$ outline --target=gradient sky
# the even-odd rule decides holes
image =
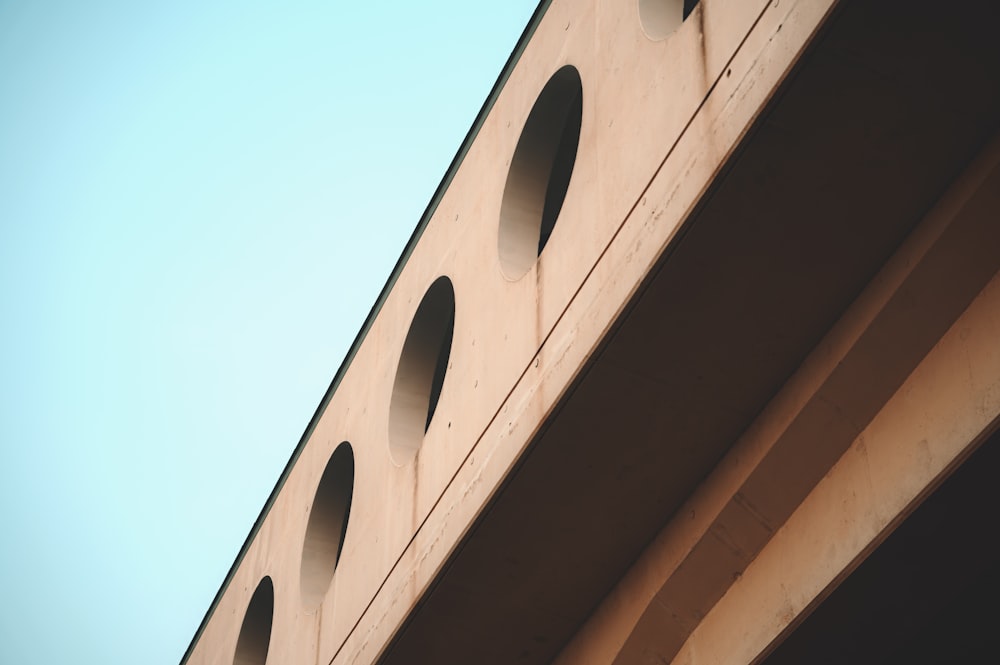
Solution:
[[[0,0],[0,530],[0,663],[174,664],[179,661],[269,493],[535,6],[538,0],[398,2],[165,2]]]

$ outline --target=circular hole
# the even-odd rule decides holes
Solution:
[[[270,577],[264,577],[259,583],[250,601],[242,623],[237,643],[234,659],[234,665],[262,665],[266,662],[269,646],[272,625],[274,602],[273,584]]]
[[[502,272],[510,279],[517,279],[527,273],[543,250],[553,229],[564,201],[577,154],[582,120],[582,83],[576,67],[566,65],[556,72],[542,90],[527,119],[514,152],[501,203],[498,248]]]
[[[389,415],[389,437],[390,453],[394,462],[399,465],[407,463],[416,455],[435,412],[447,369],[451,349],[455,312],[454,290],[448,277],[439,277],[427,291],[417,309],[403,345],[392,391]]]
[[[301,589],[304,602],[310,606],[318,606],[326,595],[342,550],[350,513],[354,484],[354,456],[350,443],[342,442],[336,449],[330,458],[318,485],[311,508],[304,539],[301,567]]]
[[[643,30],[651,40],[660,40],[666,38],[678,28],[694,9],[699,0],[638,0],[638,4],[640,20]]]

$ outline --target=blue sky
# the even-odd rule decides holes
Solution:
[[[0,484],[0,663],[177,663],[262,506],[537,2],[525,0],[498,3],[434,2],[60,2],[0,0]]]

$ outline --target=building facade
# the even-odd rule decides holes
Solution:
[[[996,647],[997,511],[1000,393],[1000,7],[992,0],[941,3],[922,0],[553,0],[542,1],[183,658],[190,665],[411,663],[705,664],[984,662]]]

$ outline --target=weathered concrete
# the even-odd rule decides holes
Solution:
[[[545,11],[350,363],[185,658],[189,663],[226,664],[262,661],[260,600],[243,620],[261,579],[273,583],[273,611],[266,657],[271,663],[553,662],[568,663],[757,662],[981,441],[1000,415],[1000,251],[1000,51],[990,31],[995,3],[976,0],[951,13],[930,2],[835,0],[702,0],[669,36],[650,40],[685,3],[664,1],[655,28],[641,24],[638,0],[554,0]],[[579,146],[571,153],[565,136],[533,151],[517,147],[529,114],[542,138],[561,129],[579,107]],[[578,72],[583,98],[558,85],[551,104],[535,105],[553,74],[569,65]],[[552,193],[549,164],[569,181],[561,202]],[[531,221],[558,209],[553,227]]]

